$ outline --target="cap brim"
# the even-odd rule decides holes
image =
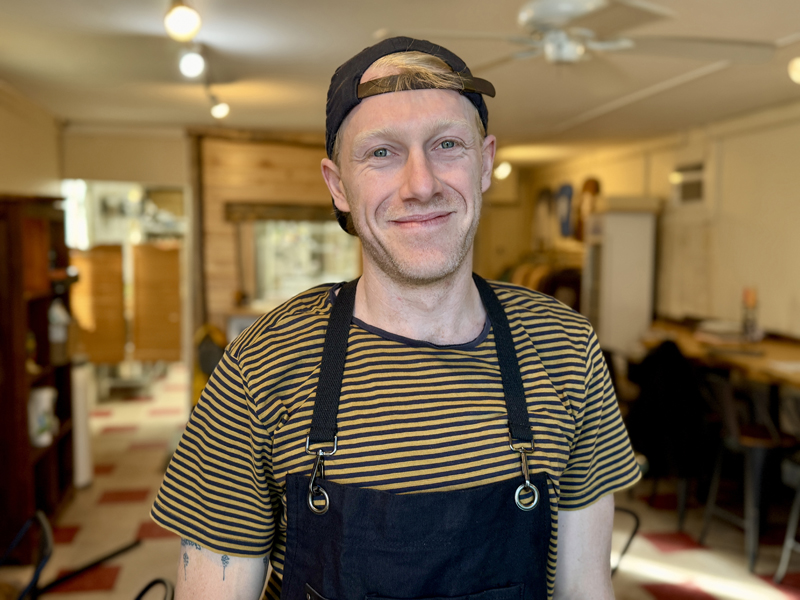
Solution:
[[[439,89],[426,81],[416,78],[411,78],[401,75],[393,75],[368,81],[358,85],[357,94],[358,99],[363,99],[372,96],[404,90],[433,89]],[[459,91],[463,93],[477,93],[491,97],[495,97],[495,88],[489,81],[468,75],[460,74],[462,87]],[[402,85],[397,84],[402,77]]]

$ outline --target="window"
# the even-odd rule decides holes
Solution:
[[[322,221],[308,220],[269,220],[254,222],[255,260],[256,280],[254,301],[272,304],[283,301],[319,283],[345,281],[356,277],[360,274],[359,244],[357,238],[344,233],[335,220]]]

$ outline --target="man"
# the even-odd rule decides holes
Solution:
[[[639,476],[595,335],[584,319],[549,297],[511,285],[485,282],[472,274],[473,241],[481,210],[481,195],[490,185],[496,141],[486,130],[488,112],[482,96],[495,93],[490,83],[472,77],[463,61],[445,49],[419,40],[393,37],[363,51],[336,70],[328,93],[327,152],[321,167],[341,225],[363,242],[363,276],[353,283],[315,287],[263,317],[229,346],[194,412],[153,507],[153,519],[183,537],[177,598],[259,598],[269,562],[268,598],[343,600],[353,598],[471,598],[485,600],[564,598],[612,599],[609,564],[614,492],[633,484]]]

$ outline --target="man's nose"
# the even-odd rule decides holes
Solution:
[[[437,176],[432,163],[424,151],[420,149],[414,149],[409,153],[401,175],[403,180],[399,191],[403,200],[416,200],[425,202],[442,192],[442,185]]]

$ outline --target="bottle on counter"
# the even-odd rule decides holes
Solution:
[[[742,335],[745,340],[751,342],[755,342],[760,340],[762,336],[761,332],[758,327],[757,316],[757,292],[755,287],[745,287],[743,291]]]

